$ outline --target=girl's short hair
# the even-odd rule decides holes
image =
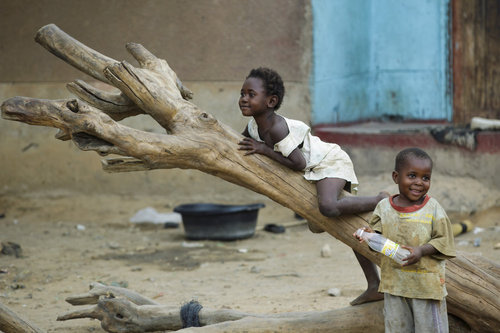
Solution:
[[[267,96],[274,95],[278,96],[278,101],[274,109],[274,110],[278,110],[282,103],[284,97],[285,91],[284,85],[281,76],[277,72],[272,69],[261,67],[251,70],[247,77],[247,79],[251,77],[254,78],[258,78],[263,81],[264,89],[266,90]]]

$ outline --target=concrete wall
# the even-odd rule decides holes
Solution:
[[[370,22],[371,18],[370,3],[364,0],[342,1],[312,0],[314,34],[313,57],[314,61],[312,81],[313,91],[313,124],[336,123],[357,120],[362,117],[360,113],[369,111],[371,107],[370,96],[371,82],[370,49]]]
[[[238,130],[242,130],[248,120],[241,116],[237,103],[242,82],[250,69],[260,66],[272,67],[283,75],[287,91],[281,112],[292,118],[310,122],[309,87],[309,64],[311,45],[311,25],[309,1],[305,0],[195,0],[84,0],[2,0],[0,4],[0,101],[17,95],[51,99],[72,98],[63,86],[74,79],[83,79],[93,83],[89,78],[63,62],[34,42],[33,37],[40,27],[52,23],[88,46],[114,59],[136,63],[125,51],[125,42],[140,42],[158,57],[166,59],[181,79],[194,93],[194,103],[220,120]],[[0,194],[20,194],[35,191],[102,193],[138,193],[159,194],[174,193],[179,186],[191,186],[195,193],[211,192],[215,186],[225,192],[233,190],[236,186],[194,170],[162,170],[121,174],[106,174],[100,168],[100,158],[96,153],[79,151],[72,142],[62,142],[54,139],[55,129],[41,128],[0,119]],[[140,116],[123,121],[129,126],[148,131],[163,131],[147,117]]]

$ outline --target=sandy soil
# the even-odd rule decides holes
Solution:
[[[47,332],[102,332],[99,321],[86,319],[57,322],[56,317],[75,308],[64,301],[69,296],[84,293],[92,281],[128,287],[160,303],[180,306],[194,298],[207,308],[230,308],[248,312],[265,313],[324,310],[345,307],[366,287],[362,273],[350,248],[327,234],[312,234],[304,224],[290,227],[281,235],[258,230],[253,238],[230,242],[208,241],[186,241],[182,227],[174,229],[158,227],[139,227],[130,223],[129,219],[140,209],[150,206],[163,213],[171,212],[175,204],[206,201],[206,194],[192,195],[181,191],[174,198],[136,196],[85,196],[68,193],[39,193],[20,197],[0,196],[0,241],[18,243],[22,249],[22,257],[0,254],[0,302]],[[442,202],[454,223],[469,217],[477,229],[457,237],[456,242],[458,250],[479,253],[499,263],[500,249],[494,249],[500,241],[500,194],[495,190],[488,190],[473,180],[442,178],[432,185],[437,189],[430,193]],[[297,222],[293,212],[261,197],[253,198],[267,205],[259,212],[258,227],[271,223]],[[361,179],[369,193],[383,189],[395,191],[386,175]],[[331,249],[331,257],[321,256],[321,250],[325,245]],[[330,296],[327,291],[337,287],[342,293],[338,296]],[[459,190],[465,188],[469,194],[464,194]]]

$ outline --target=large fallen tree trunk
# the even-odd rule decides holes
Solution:
[[[237,148],[241,135],[188,101],[192,93],[185,88],[165,60],[157,58],[139,44],[128,43],[127,49],[139,63],[139,68],[125,62],[119,62],[102,55],[70,37],[54,25],[47,25],[37,32],[36,41],[60,58],[84,72],[119,89],[120,93],[111,93],[97,90],[81,81],[70,83],[67,87],[81,99],[63,100],[43,100],[24,97],[15,97],[3,102],[1,109],[3,118],[38,125],[59,128],[57,139],[72,140],[81,150],[93,150],[102,155],[117,154],[124,157],[105,160],[102,167],[109,172],[178,168],[199,170],[262,194],[301,215],[316,227],[322,229],[379,265],[380,260],[377,254],[355,240],[352,236],[353,231],[366,224],[366,215],[350,215],[333,218],[324,217],[318,210],[315,187],[304,179],[300,172],[294,172],[261,155],[244,156]],[[500,325],[500,297],[499,266],[480,257],[469,257],[459,254],[457,258],[449,261],[447,265],[448,311],[466,322],[474,332],[497,332]],[[123,125],[116,121],[141,113],[150,115],[166,130],[165,134],[143,132]],[[309,329],[315,331],[315,323],[311,322]]]
[[[369,331],[373,333],[384,332],[383,302],[375,302],[352,307],[320,312],[296,312],[272,314],[253,314],[227,309],[215,310],[202,307],[197,314],[200,324],[204,327],[195,329],[185,328],[181,332],[225,332],[240,333],[283,332],[364,332]],[[102,326],[107,330],[113,332],[152,332],[160,330],[180,330],[184,324],[181,315],[182,310],[177,306],[161,305],[134,292],[123,288],[103,285],[99,283],[93,283],[89,292],[65,299],[72,305],[98,304],[81,310],[72,311],[58,317],[58,321],[81,318],[92,318],[101,320]],[[459,333],[470,332],[470,328],[460,319],[449,315],[450,332]]]

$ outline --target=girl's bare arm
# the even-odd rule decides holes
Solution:
[[[248,129],[248,125],[247,125],[242,133],[242,135],[248,138],[250,137],[250,135]]]
[[[304,159],[301,151],[297,148],[287,157],[284,156],[280,153],[275,151],[270,147],[263,142],[259,142],[251,138],[243,138],[243,140],[239,142],[239,150],[244,150],[246,151],[245,155],[255,154],[255,153],[259,154],[264,155],[284,165],[293,170],[299,171],[304,169],[306,165],[305,157]]]

